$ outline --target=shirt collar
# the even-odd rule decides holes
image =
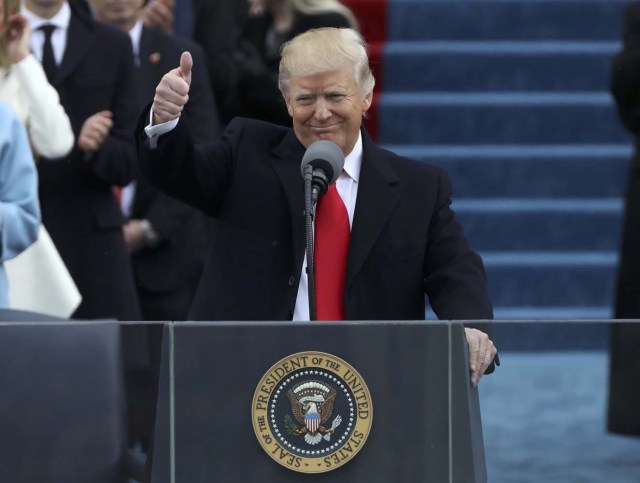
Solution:
[[[362,139],[362,135],[360,130],[359,135],[355,145],[353,149],[345,159],[345,163],[343,169],[343,171],[357,183],[359,179],[362,161],[363,150]]]
[[[43,25],[47,24],[51,24],[63,30],[67,30],[69,26],[71,15],[71,11],[67,2],[65,2],[57,14],[50,19],[44,19],[38,16],[29,10],[23,5],[21,7],[21,14],[25,16],[29,22],[32,31],[36,30]]]

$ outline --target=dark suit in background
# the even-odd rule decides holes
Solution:
[[[160,237],[157,246],[144,248],[133,255],[134,273],[145,320],[185,320],[202,268],[208,244],[208,228],[202,215],[192,208],[163,194],[142,180],[138,179],[130,215],[131,219],[148,219]],[[164,74],[176,66],[182,52],[188,49],[196,60],[190,94],[190,100],[185,109],[186,118],[197,142],[214,139],[220,135],[216,107],[210,88],[208,75],[204,65],[202,49],[189,40],[170,36],[158,31],[143,28],[140,44],[139,63],[137,74],[139,94],[137,105],[140,113],[153,98],[156,87]]]
[[[43,221],[81,293],[83,300],[73,317],[82,319],[115,318],[122,320],[139,320],[140,316],[129,255],[127,251],[122,233],[124,218],[112,191],[112,185],[125,185],[133,179],[136,156],[132,133],[138,114],[136,107],[131,101],[135,95],[131,46],[126,35],[96,22],[71,3],[72,12],[64,57],[51,84],[56,88],[77,137],[86,119],[97,112],[108,110],[113,112],[113,129],[98,152],[93,155],[86,155],[76,146],[65,159],[53,161],[44,160],[39,163],[40,193]]]
[[[130,220],[148,220],[159,238],[154,246],[146,246],[132,254],[133,269],[143,319],[149,321],[173,321],[186,319],[203,267],[210,240],[211,222],[204,214],[164,194],[137,177],[134,196],[129,215]],[[139,48],[137,74],[138,97],[135,103],[140,111],[153,99],[156,87],[165,73],[174,68],[183,51],[188,50],[197,61],[193,74],[189,101],[185,108],[185,115],[198,141],[216,139],[219,135],[217,112],[204,62],[202,49],[191,41],[143,27]],[[130,443],[141,441],[145,447],[151,433],[154,419],[157,388],[157,373],[159,369],[163,327],[158,325],[123,327],[123,338],[127,372],[126,376],[129,412]]]
[[[634,136],[636,147],[629,169],[625,201],[625,209],[615,305],[615,319],[640,319],[640,52],[640,3],[634,2],[627,7],[625,18],[624,41],[623,50],[614,58],[611,80],[611,89],[617,104],[619,115],[625,126]],[[633,435],[640,435],[640,345],[640,325],[636,324],[613,324],[611,330],[610,350],[611,352],[608,427],[611,432]]]
[[[148,150],[145,131],[139,132],[139,159],[142,173],[151,181],[184,201],[200,208],[217,219],[211,251],[189,318],[195,320],[292,320],[305,249],[303,182],[300,172],[300,162],[305,150],[292,129],[246,119],[236,119],[228,127],[219,142],[193,147],[183,119],[173,131],[161,137],[157,150]],[[345,315],[348,320],[407,320],[424,318],[426,293],[436,314],[443,319],[491,319],[492,312],[482,260],[471,249],[450,208],[451,187],[447,175],[439,168],[397,156],[375,146],[363,128],[363,158],[348,256],[345,295]]]
[[[193,0],[193,39],[203,48],[212,88],[213,95],[217,102],[221,122],[226,124],[231,118],[236,95],[236,89],[238,78],[238,69],[234,59],[234,54],[237,48],[244,16],[248,8],[247,0]]]

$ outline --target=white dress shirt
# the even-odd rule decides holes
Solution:
[[[23,5],[21,8],[21,14],[26,17],[30,24],[32,32],[30,43],[31,50],[39,61],[42,62],[43,48],[45,39],[44,32],[38,29],[43,25],[50,24],[58,27],[52,32],[51,40],[54,56],[57,65],[60,65],[66,48],[67,36],[71,15],[71,11],[67,2],[65,2],[58,13],[50,19],[44,19],[38,16],[29,10]]]
[[[131,29],[128,33],[131,41],[134,60],[135,63],[138,67],[140,64],[139,57],[141,37],[143,28],[143,22],[140,18]]]

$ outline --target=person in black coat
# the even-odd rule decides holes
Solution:
[[[615,319],[640,319],[640,99],[640,2],[634,2],[628,5],[625,16],[624,43],[622,51],[614,58],[611,79],[611,89],[617,105],[619,116],[627,130],[634,136],[636,147],[629,169],[626,191],[621,250],[618,272],[615,303]],[[608,420],[608,427],[611,432],[640,436],[640,342],[640,323],[619,323],[612,325],[610,335],[610,374]]]
[[[111,187],[127,185],[134,177],[136,154],[132,134],[138,114],[136,106],[129,101],[136,96],[131,45],[125,34],[96,22],[82,10],[64,0],[24,0],[23,13],[30,22],[33,33],[31,47],[37,57],[43,59],[44,32],[38,28],[44,24],[53,24],[55,28],[52,34],[53,66],[50,82],[58,91],[62,105],[69,116],[76,139],[76,145],[68,156],[51,162],[44,161],[39,164],[39,191],[43,221],[84,299],[73,317],[82,319],[113,318],[121,320],[140,320],[140,314],[129,256],[122,231],[125,220]]]
[[[280,86],[294,125],[293,129],[256,120],[237,118],[229,124],[220,140],[195,146],[181,112],[188,98],[193,58],[184,52],[179,67],[166,74],[157,88],[149,123],[144,117],[138,129],[139,160],[142,174],[155,185],[216,218],[216,228],[210,252],[189,318],[195,320],[239,321],[244,320],[310,320],[306,295],[304,193],[300,164],[306,148],[319,139],[333,141],[348,159],[338,181],[338,190],[346,186],[345,195],[338,193],[350,215],[350,235],[342,280],[345,289],[332,300],[342,305],[345,320],[413,320],[425,317],[425,292],[438,318],[449,320],[473,320],[493,318],[482,260],[471,248],[450,206],[451,186],[447,174],[437,167],[400,157],[376,146],[362,127],[362,117],[371,105],[374,80],[369,68],[365,45],[361,37],[353,29],[318,29],[298,36],[284,47],[280,73]],[[496,350],[487,334],[470,327],[466,330],[474,384],[492,365]]]

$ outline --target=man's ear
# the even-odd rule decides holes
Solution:
[[[365,95],[362,101],[362,113],[366,113],[371,106],[373,93],[371,90],[369,93]]]
[[[290,96],[287,94],[283,96],[287,107],[287,109],[289,116],[293,118],[293,111],[290,100]]]

